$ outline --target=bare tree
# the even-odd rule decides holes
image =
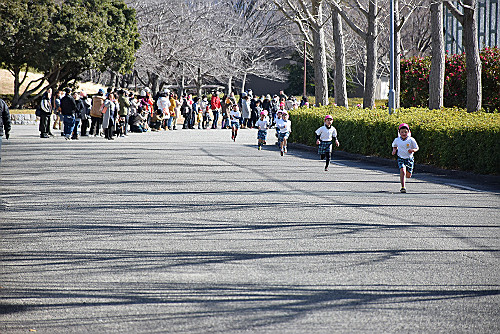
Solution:
[[[291,0],[281,1],[275,0],[275,3],[278,7],[290,21],[295,22],[299,28],[305,40],[313,46],[313,57],[315,84],[315,92],[316,104],[321,105],[326,105],[329,103],[328,96],[328,79],[327,74],[326,51],[324,26],[326,21],[323,14],[323,8],[324,0],[311,0],[310,2],[303,0]]]
[[[463,42],[465,50],[466,58],[467,88],[467,112],[473,112],[481,109],[482,99],[481,67],[481,63],[479,53],[476,18],[477,0],[464,0],[459,2],[463,8],[463,13],[454,5],[449,1],[444,1],[444,4],[461,24],[463,28]]]

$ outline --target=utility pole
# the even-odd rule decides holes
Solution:
[[[390,0],[390,80],[389,98],[388,102],[389,108],[389,114],[392,114],[395,105],[395,101],[394,78],[394,0]]]
[[[303,96],[306,97],[307,97],[306,93],[306,76],[307,72],[306,67],[306,54],[307,44],[305,40],[304,43],[304,72],[303,77],[304,75],[303,84]]]

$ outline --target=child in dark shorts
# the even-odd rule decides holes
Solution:
[[[411,137],[411,133],[408,124],[403,123],[398,126],[399,136],[395,138],[392,144],[393,150],[391,155],[395,155],[397,152],[397,157],[398,167],[400,170],[401,193],[406,193],[406,178],[411,178],[413,172],[414,164],[414,159],[413,155],[419,148],[417,143],[414,138]]]

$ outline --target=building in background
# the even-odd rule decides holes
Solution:
[[[500,46],[500,11],[499,0],[477,0],[477,8],[478,40],[480,49],[487,47]],[[445,48],[448,54],[460,54],[464,52],[464,48],[462,42],[462,26],[445,6],[444,13],[444,22]],[[454,2],[454,5],[461,10],[462,8],[458,2]]]

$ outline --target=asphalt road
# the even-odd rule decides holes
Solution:
[[[399,194],[398,168],[381,166],[335,157],[329,172],[323,172],[324,162],[313,152],[292,149],[283,158],[272,144],[260,151],[256,149],[256,130],[241,130],[236,142],[231,142],[229,130],[185,130],[131,135],[111,142],[100,138],[85,138],[78,141],[66,141],[61,137],[39,139],[36,126],[14,126],[10,140],[3,142],[0,175],[1,266],[0,277],[0,333],[119,333],[500,333],[500,193],[497,187],[469,180],[418,172],[408,184],[408,194]]]

